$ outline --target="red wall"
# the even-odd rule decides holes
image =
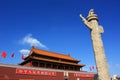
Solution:
[[[16,68],[8,67],[0,66],[0,80],[65,80],[64,77],[64,72],[54,72],[57,74],[54,76],[45,75],[41,75],[27,74],[22,74],[16,73],[16,69]],[[74,73],[69,73],[68,76],[69,74],[68,80],[77,80],[77,78],[80,78],[80,80],[94,80],[94,78],[92,77],[87,77],[89,78],[85,77],[79,77],[81,76],[76,77],[75,78]],[[18,68],[17,69],[21,69],[22,68]],[[32,70],[34,70],[33,68]]]

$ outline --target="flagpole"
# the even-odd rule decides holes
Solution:
[[[0,57],[0,65],[1,63],[1,55]]]
[[[1,59],[2,61],[2,54],[1,52],[0,59],[0,64],[2,64]]]
[[[11,54],[11,59],[12,57],[13,59],[15,55],[14,52]],[[14,60],[10,59],[12,60],[11,63],[12,64],[14,63],[12,61]]]

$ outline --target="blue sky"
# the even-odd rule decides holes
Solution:
[[[120,21],[119,23],[120,18],[119,13],[120,15],[120,7],[119,9],[120,1],[118,0],[66,0],[0,0],[0,53],[4,50],[7,54],[7,58],[3,59],[5,58],[0,57],[0,63],[11,64],[17,64],[23,61],[21,58],[21,54],[27,55],[27,53],[31,48],[32,44],[33,45],[37,48],[46,50],[65,54],[69,54],[73,57],[82,61],[79,63],[86,64],[86,67],[83,69],[89,71],[89,67],[95,65],[94,55],[93,51],[91,38],[89,29],[84,25],[79,16],[79,14],[83,14],[84,17],[86,17],[90,9],[93,8],[98,16],[99,20],[99,24],[103,26],[105,32],[102,36],[103,41],[106,55],[109,68],[110,74],[111,75],[115,74],[120,75],[120,64],[119,60],[120,52],[120,35]],[[11,58],[11,54],[14,52],[15,54],[14,58]],[[95,71],[97,70],[93,70],[93,72]]]

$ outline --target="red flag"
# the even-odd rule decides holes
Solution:
[[[7,55],[6,52],[3,51],[1,55],[3,58],[6,58]]]
[[[94,69],[94,66],[92,66],[92,69]]]
[[[12,53],[11,57],[13,58],[14,57],[14,53]]]
[[[91,66],[89,67],[90,71],[92,71],[92,67]]]
[[[22,58],[24,61],[24,55],[22,53]]]

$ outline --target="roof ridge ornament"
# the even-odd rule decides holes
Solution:
[[[36,47],[32,46],[32,49]]]

